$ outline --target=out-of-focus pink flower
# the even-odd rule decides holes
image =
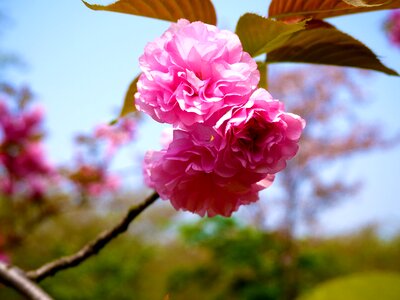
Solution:
[[[25,148],[20,149],[13,155],[0,154],[0,162],[7,171],[7,173],[13,175],[10,177],[5,177],[1,178],[0,190],[3,194],[10,195],[22,192],[30,198],[39,198],[43,196],[49,183],[50,182],[56,179],[57,175],[54,169],[46,159],[42,144],[36,142],[32,142],[25,145]]]
[[[3,174],[0,174],[0,191],[4,194],[11,196],[16,195],[23,195],[33,199],[42,197],[49,182],[55,178],[55,170],[47,160],[45,154],[43,147],[40,141],[42,134],[41,124],[43,120],[43,110],[40,106],[30,109],[17,110],[13,111],[7,106],[6,102],[0,101],[0,165],[3,170]]]
[[[218,121],[217,127],[224,137],[216,170],[221,176],[232,176],[239,172],[243,177],[243,181],[251,179],[258,174],[262,179],[267,174],[274,174],[280,171],[286,167],[286,161],[290,159],[297,153],[298,147],[298,142],[305,125],[305,121],[298,116],[293,114],[284,112],[284,107],[283,103],[274,99],[265,89],[258,89],[251,96],[248,102],[242,106],[233,108]]]
[[[218,154],[218,149],[221,141],[211,127],[200,127],[190,132],[178,130],[174,130],[174,138],[168,149],[160,151],[150,151],[146,154],[144,171],[146,183],[151,187],[156,189],[162,199],[169,199],[175,208],[193,212],[202,216],[206,214],[211,217],[217,215],[230,216],[240,205],[252,203],[258,200],[258,191],[272,183],[273,176],[267,175],[265,180],[261,182],[258,177],[253,183],[243,182],[239,176],[224,177],[219,175],[214,171]]]
[[[73,182],[79,186],[82,191],[90,196],[96,197],[106,193],[113,192],[117,190],[120,185],[120,181],[118,177],[106,173],[106,171],[101,167],[93,165],[88,165],[84,164],[79,167],[75,173],[71,174],[70,178]]]
[[[0,118],[0,123],[2,131],[2,135],[3,143],[11,144],[12,143],[17,144],[26,142],[30,140],[36,139],[40,132],[40,127],[42,120],[43,114],[43,110],[41,107],[37,107],[29,111],[27,111],[17,114],[13,114],[8,108],[4,102],[0,106],[0,111],[2,115]]]
[[[395,10],[390,13],[390,14],[388,19],[386,23],[386,29],[388,33],[389,38],[392,43],[398,47],[400,47],[400,10]]]
[[[94,136],[100,139],[104,139],[108,142],[107,149],[107,156],[112,156],[115,152],[117,148],[131,141],[134,137],[136,127],[136,123],[134,119],[126,117],[120,120],[117,124],[113,125],[102,124],[98,126],[95,130]]]
[[[172,124],[176,127],[186,127],[198,123],[206,123],[213,126],[217,119],[232,106],[241,104],[257,86],[260,76],[255,62],[248,53],[244,52],[238,36],[228,30],[220,30],[214,26],[198,22],[192,22],[182,19],[170,27],[160,38],[148,44],[139,60],[140,66],[143,72],[137,84],[136,105],[138,109],[147,113],[154,119],[159,122]]]
[[[120,178],[109,172],[110,165],[117,151],[122,146],[132,141],[135,136],[135,133],[137,124],[134,118],[125,117],[119,120],[116,124],[110,125],[102,124],[97,126],[92,134],[88,135],[79,135],[77,141],[83,147],[81,152],[77,152],[76,159],[76,167],[68,172],[69,178],[79,192],[86,196],[95,197],[103,196],[107,194],[115,192],[120,186]]]
[[[32,177],[28,179],[27,185],[29,190],[30,195],[30,199],[34,200],[37,199],[41,199],[44,195],[49,185],[49,180],[47,177],[43,176],[32,176]]]
[[[25,145],[25,148],[19,149],[14,156],[12,152],[10,155],[1,155],[0,158],[2,163],[13,176],[17,178],[22,178],[27,177],[31,174],[35,174],[48,175],[53,171],[52,167],[45,158],[42,144],[37,142]]]
[[[14,188],[13,182],[10,179],[10,178],[4,176],[0,178],[0,192],[5,195],[9,196],[13,194]]]
[[[2,252],[0,252],[0,261],[7,264],[10,263],[10,257],[6,254]]]
[[[120,181],[119,177],[111,175],[109,175],[104,177],[102,181],[96,182],[94,182],[87,186],[87,191],[90,196],[95,197],[101,196],[102,194],[107,193],[115,192],[120,186]]]

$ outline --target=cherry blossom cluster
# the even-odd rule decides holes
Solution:
[[[0,189],[1,193],[11,196],[17,195],[27,197],[31,199],[39,199],[44,195],[50,178],[55,174],[55,171],[46,158],[43,146],[41,142],[42,132],[43,111],[40,107],[32,108],[13,108],[9,103],[4,100],[0,100]]]
[[[148,151],[145,156],[144,171],[146,184],[157,191],[162,199],[169,199],[175,208],[192,212],[204,216],[229,216],[242,205],[257,201],[259,191],[269,186],[273,181],[275,174],[285,168],[287,160],[293,157],[298,149],[298,142],[305,124],[304,120],[296,115],[285,112],[282,102],[274,99],[265,89],[257,88],[260,78],[256,63],[248,53],[244,52],[238,36],[231,32],[200,22],[192,22],[182,19],[175,23],[159,38],[147,45],[139,61],[142,72],[137,85],[138,91],[135,96],[136,107],[149,115],[158,122],[171,124],[173,128],[172,140],[160,151]]]

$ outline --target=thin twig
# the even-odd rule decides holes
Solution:
[[[47,263],[35,270],[28,271],[26,274],[29,279],[39,282],[47,277],[55,275],[58,272],[78,265],[87,259],[96,254],[109,243],[109,242],[128,229],[130,223],[143,211],[150,205],[158,199],[159,195],[155,192],[148,197],[145,201],[137,206],[130,208],[128,212],[122,220],[112,228],[104,231],[95,239],[87,244],[73,255],[62,257],[54,261]]]
[[[12,288],[28,299],[35,300],[51,300],[53,299],[36,284],[26,277],[25,273],[21,270],[16,267],[8,265],[0,261],[0,281],[6,285]]]

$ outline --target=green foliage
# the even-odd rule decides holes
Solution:
[[[209,0],[193,0],[189,1],[183,0],[155,0],[150,2],[145,0],[120,0],[108,5],[104,5],[90,4],[83,0],[82,1],[87,7],[94,10],[99,10],[116,12],[129,14],[153,18],[165,20],[174,22],[181,18],[187,19],[191,21],[202,21],[211,24],[216,24],[216,14],[212,2]]]
[[[230,234],[235,233],[239,225],[237,223],[235,219],[231,218],[226,218],[218,216],[210,219],[202,219],[196,224],[185,225],[180,228],[181,235],[186,242],[193,245],[212,245],[218,242],[218,240],[223,240],[227,238]]]
[[[79,300],[100,299],[145,299],[148,292],[142,287],[141,274],[147,263],[152,259],[154,254],[153,247],[142,242],[139,238],[128,235],[124,238],[115,240],[96,256],[86,261],[77,267],[65,271],[43,281],[42,285],[45,290],[56,299],[75,299]],[[21,248],[15,249],[12,260],[25,269],[31,269],[51,260],[74,252],[104,229],[114,223],[114,218],[101,218],[94,214],[82,211],[77,211],[54,219],[48,222],[30,236]],[[0,289],[0,299],[19,299],[11,295],[9,289]]]
[[[234,221],[221,218],[200,220],[200,222],[182,227],[182,238],[193,249],[201,249],[207,253],[207,259],[194,263],[190,267],[177,269],[169,279],[168,290],[174,299],[186,299],[191,295],[196,295],[197,299],[287,299],[288,285],[293,285],[298,294],[306,292],[322,282],[343,275],[371,270],[377,270],[400,271],[400,239],[396,238],[391,241],[382,241],[373,230],[367,229],[359,234],[345,237],[325,239],[288,240],[284,234],[259,232],[253,228],[238,225]],[[290,261],[293,267],[287,273]]]
[[[373,270],[400,272],[400,236],[387,240],[380,239],[374,230],[370,228],[356,234],[343,237],[320,239],[300,239],[293,241],[291,248],[295,250],[296,256],[290,256],[286,235],[276,232],[263,232],[251,227],[238,223],[234,218],[209,218],[180,227],[180,237],[172,237],[169,228],[165,233],[166,239],[158,237],[156,242],[153,235],[149,242],[137,235],[129,234],[115,240],[96,256],[91,258],[75,268],[61,272],[53,277],[45,279],[41,285],[56,299],[76,299],[80,300],[99,299],[139,299],[160,300],[168,293],[173,300],[230,299],[235,300],[284,299],[288,282],[286,270],[288,262],[293,261],[294,284],[298,287],[299,293],[306,293],[325,281],[357,272],[365,272]],[[73,253],[94,236],[115,222],[115,216],[96,215],[93,211],[77,211],[49,220],[29,236],[24,245],[17,247],[13,253],[13,263],[25,269],[31,269],[57,257]],[[171,218],[165,211],[154,214],[154,212],[136,223],[134,228],[147,227],[147,232],[142,233],[143,237],[150,236],[153,231],[159,232],[160,228],[149,226],[149,222],[159,223],[161,218]],[[0,291],[0,299],[14,300],[22,299],[11,290],[3,287]]]
[[[379,10],[400,8],[400,0],[393,0],[389,1],[383,0],[327,0],[323,1],[315,0],[293,0],[289,1],[285,0],[272,0],[269,9],[269,17],[273,17],[279,19],[283,19],[287,20],[312,17],[318,19],[338,16],[356,13],[366,12]]]
[[[44,287],[51,295],[56,295],[56,299],[75,299],[79,300],[94,299],[119,299],[123,300],[138,299],[144,297],[143,292],[140,288],[139,281],[143,267],[150,258],[152,254],[150,250],[142,247],[142,246],[131,240],[128,242],[121,242],[111,246],[104,252],[94,259],[90,260],[81,266],[61,273],[54,278],[44,282]]]
[[[236,28],[236,33],[239,37],[243,46],[244,51],[248,52],[253,57],[269,52],[282,46],[294,33],[304,29],[305,27],[305,22],[303,22],[288,24],[283,22],[265,18],[256,14],[248,13],[239,18]]]
[[[168,290],[175,299],[187,299],[188,295],[198,295],[198,299],[279,299],[282,292],[282,286],[279,282],[281,270],[279,257],[282,250],[280,243],[274,240],[271,235],[258,231],[253,228],[240,226],[231,219],[215,218],[201,220],[199,223],[182,227],[182,236],[192,248],[196,246],[210,253],[210,259],[187,269],[179,269],[170,276]]]
[[[373,272],[369,273],[355,274],[348,276],[338,278],[324,283],[318,286],[305,296],[300,298],[302,300],[334,300],[338,299],[345,300],[374,300],[378,299],[393,300],[400,299],[400,273],[378,272]]]

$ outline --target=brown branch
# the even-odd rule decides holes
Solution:
[[[0,261],[0,282],[1,282],[17,291],[19,293],[24,296],[28,299],[37,300],[52,300],[52,298],[46,293],[35,283],[28,279],[23,271],[13,266],[10,266]]]
[[[145,201],[137,206],[132,207],[121,221],[112,228],[104,231],[95,239],[87,244],[73,255],[62,257],[54,261],[47,263],[35,270],[28,271],[26,274],[29,279],[39,282],[45,278],[54,275],[58,272],[78,265],[87,259],[96,254],[109,243],[109,242],[128,229],[130,223],[143,211],[150,205],[158,199],[159,195],[155,192],[148,197]]]

